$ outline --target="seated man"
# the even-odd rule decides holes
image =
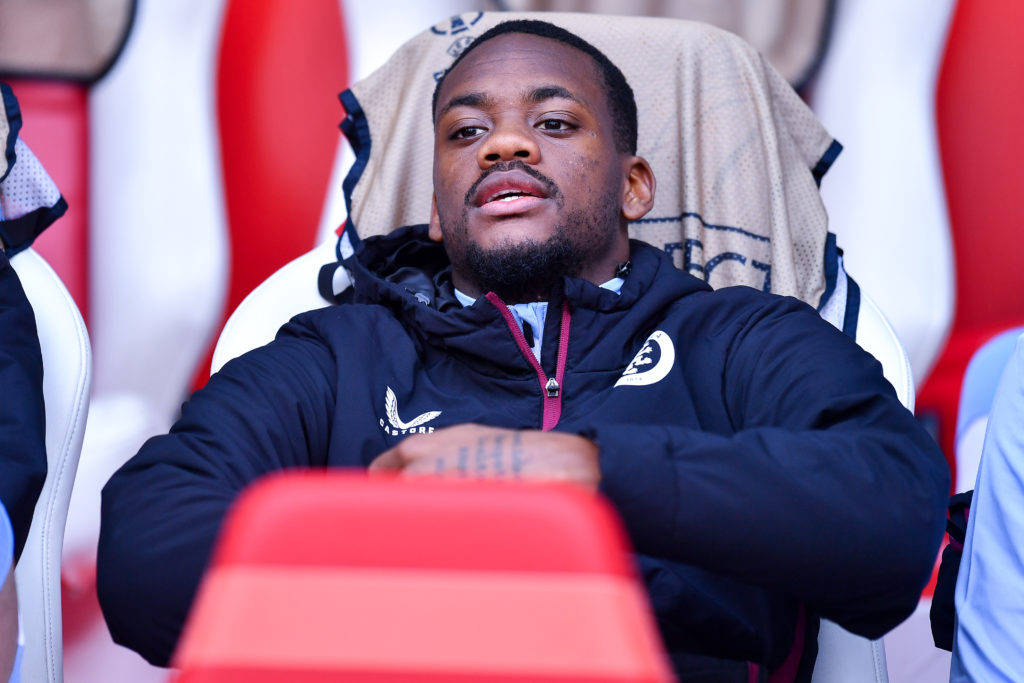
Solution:
[[[101,604],[114,638],[161,665],[169,661],[226,509],[245,486],[263,474],[290,467],[350,466],[409,475],[565,480],[599,491],[614,503],[629,530],[668,651],[680,675],[747,681],[752,668],[765,677],[788,660],[792,678],[809,681],[818,617],[826,617],[857,633],[877,638],[912,612],[931,568],[943,528],[949,474],[941,452],[897,399],[876,361],[802,303],[740,287],[716,291],[674,266],[665,252],[627,238],[627,226],[652,206],[656,181],[646,161],[636,156],[637,110],[624,76],[604,55],[572,34],[543,22],[515,21],[485,32],[455,61],[435,89],[434,205],[429,227],[408,227],[368,241],[344,263],[354,282],[343,304],[300,315],[283,328],[275,341],[225,365],[186,405],[171,434],[151,439],[104,487],[98,585]]]

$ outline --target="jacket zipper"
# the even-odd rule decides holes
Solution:
[[[538,378],[542,392],[543,408],[542,431],[549,431],[557,425],[560,419],[562,398],[564,393],[563,385],[571,318],[567,301],[563,301],[555,377],[548,377],[533,353],[508,306],[492,291],[485,296],[501,313],[523,355],[533,368]]]

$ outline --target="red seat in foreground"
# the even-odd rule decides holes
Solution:
[[[597,497],[562,486],[488,482],[373,479],[354,473],[286,473],[265,479],[244,494],[228,518],[176,654],[177,683],[290,681],[431,682],[637,682],[672,681],[643,586],[630,563],[628,542],[611,508]]]

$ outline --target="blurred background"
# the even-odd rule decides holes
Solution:
[[[846,149],[823,181],[822,193],[849,272],[885,312],[908,351],[918,392],[917,414],[946,452],[959,490],[972,488],[977,458],[956,453],[961,378],[972,354],[993,335],[1024,324],[1024,268],[1019,263],[1024,243],[1024,149],[1019,122],[1024,100],[1024,46],[1013,32],[1024,23],[1024,2],[1003,0],[490,0],[0,0],[0,79],[10,83],[22,106],[22,136],[59,185],[71,208],[35,245],[58,272],[84,315],[93,345],[93,390],[86,434],[67,524],[63,573],[65,678],[71,683],[166,680],[167,674],[110,642],[95,600],[95,556],[101,484],[150,436],[168,430],[186,396],[208,376],[212,345],[225,319],[249,291],[277,269],[334,234],[346,217],[341,185],[352,157],[337,125],[345,114],[335,95],[381,65],[403,41],[432,26],[472,36],[471,24],[446,19],[459,13],[489,10],[583,11],[688,18],[715,23],[748,39],[788,79]],[[925,591],[920,612],[885,640],[891,681],[948,680],[948,654],[931,647]]]

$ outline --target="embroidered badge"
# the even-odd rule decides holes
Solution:
[[[653,384],[665,378],[674,364],[675,356],[674,346],[670,337],[663,331],[657,330],[649,336],[644,345],[630,363],[614,386],[644,386]]]

